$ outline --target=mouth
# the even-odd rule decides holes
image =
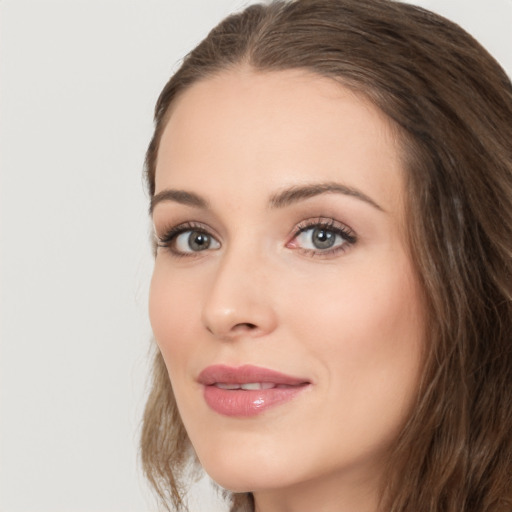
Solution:
[[[216,383],[212,384],[220,389],[229,390],[235,390],[239,389],[244,390],[256,390],[275,389],[273,388],[282,389],[291,388],[295,386],[282,384],[278,384],[270,382],[248,383]]]
[[[270,408],[290,401],[311,385],[309,380],[288,375],[268,369],[249,365],[237,367],[230,367],[222,365],[214,365],[206,368],[199,374],[198,381],[204,388],[204,398],[208,406],[216,412],[224,416],[245,417],[255,416]]]

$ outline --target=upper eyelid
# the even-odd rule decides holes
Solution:
[[[294,229],[296,234],[298,234],[303,231],[319,226],[329,229],[341,231],[345,233],[348,233],[355,238],[357,238],[355,231],[347,224],[343,222],[337,220],[331,217],[321,216],[323,217],[316,217],[304,220],[296,224]]]
[[[190,252],[177,250],[174,246],[178,237],[185,233],[195,231],[206,234],[217,242],[221,247],[221,243],[216,235],[212,234],[210,229],[206,228],[202,223],[198,223],[194,221],[186,221],[169,227],[164,229],[163,232],[159,235],[155,227],[154,235],[156,239],[156,246],[167,250],[176,257],[187,256],[198,256],[203,251],[192,251]]]
[[[319,226],[334,233],[344,241],[341,243],[325,249],[319,248],[311,248],[300,246],[293,247],[293,249],[312,258],[327,259],[335,258],[344,253],[357,243],[358,238],[355,232],[347,225],[331,218],[323,218],[322,221],[311,222],[305,225],[302,229],[298,229],[295,235],[287,242],[287,246],[304,233]]]
[[[153,222],[153,232],[157,238],[167,237],[170,233],[179,234],[188,231],[192,231],[196,230],[199,231],[204,232],[216,238],[218,238],[217,232],[214,229],[202,222],[196,221],[185,221],[174,224],[165,225],[161,228],[157,227]]]
[[[348,241],[355,242],[357,239],[357,235],[350,226],[329,216],[314,216],[316,217],[306,218],[294,224],[294,225],[286,240],[290,241],[301,233],[317,226],[325,227],[327,229],[340,232],[344,235],[350,235],[351,239]],[[203,232],[214,238],[220,243],[222,238],[218,232],[206,223],[193,220],[157,227],[153,221],[153,233],[158,243],[170,236],[175,237],[185,232],[195,230]]]

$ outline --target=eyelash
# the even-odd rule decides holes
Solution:
[[[316,250],[299,247],[293,248],[304,254],[312,256],[323,257],[328,257],[347,250],[351,246],[357,242],[357,238],[355,234],[349,227],[338,222],[331,218],[320,217],[306,220],[298,224],[290,241],[287,243],[287,247],[303,233],[313,228],[322,229],[341,237],[345,242],[328,250]],[[203,234],[215,240],[217,239],[202,224],[194,222],[188,222],[169,228],[161,237],[157,237],[156,246],[168,250],[174,258],[189,257],[196,257],[200,251],[183,252],[175,249],[173,246],[178,236],[189,231],[192,231]]]
[[[296,239],[301,234],[314,228],[324,230],[339,236],[345,241],[342,244],[327,250],[315,250],[298,247],[296,250],[300,250],[304,254],[322,257],[334,256],[340,252],[344,252],[351,246],[357,242],[357,237],[351,228],[331,218],[321,218],[308,219],[298,224],[293,236],[292,241]]]
[[[164,234],[160,237],[157,236],[157,247],[169,250],[174,257],[185,257],[194,256],[194,252],[188,253],[184,253],[172,248],[178,236],[189,231],[198,232],[213,238],[213,237],[203,225],[195,222],[187,222],[170,228],[164,232]]]

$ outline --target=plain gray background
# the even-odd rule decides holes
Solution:
[[[74,0],[51,1],[0,0],[1,241],[0,452],[0,512],[145,512],[157,509],[140,474],[137,458],[139,425],[147,387],[148,349],[151,333],[145,310],[152,263],[148,240],[147,198],[141,176],[143,156],[152,131],[152,110],[156,97],[178,62],[223,16],[247,3],[242,0]],[[512,75],[512,0],[427,0],[415,2],[457,21],[479,39]],[[197,496],[204,501],[194,504],[192,510],[221,510],[207,495],[208,484],[201,485]]]

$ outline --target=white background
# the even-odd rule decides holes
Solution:
[[[158,94],[178,62],[223,16],[247,2],[240,0],[69,0],[54,1],[0,0],[0,79],[1,167],[0,198],[1,217],[0,476],[0,512],[148,512],[156,509],[137,464],[139,426],[147,385],[147,357],[150,335],[145,304],[152,264],[148,241],[147,199],[141,176],[144,153],[152,131],[152,108]],[[512,75],[512,0],[426,0],[418,3],[457,21],[479,39]],[[212,511],[218,508],[208,502],[194,506],[193,510]]]

